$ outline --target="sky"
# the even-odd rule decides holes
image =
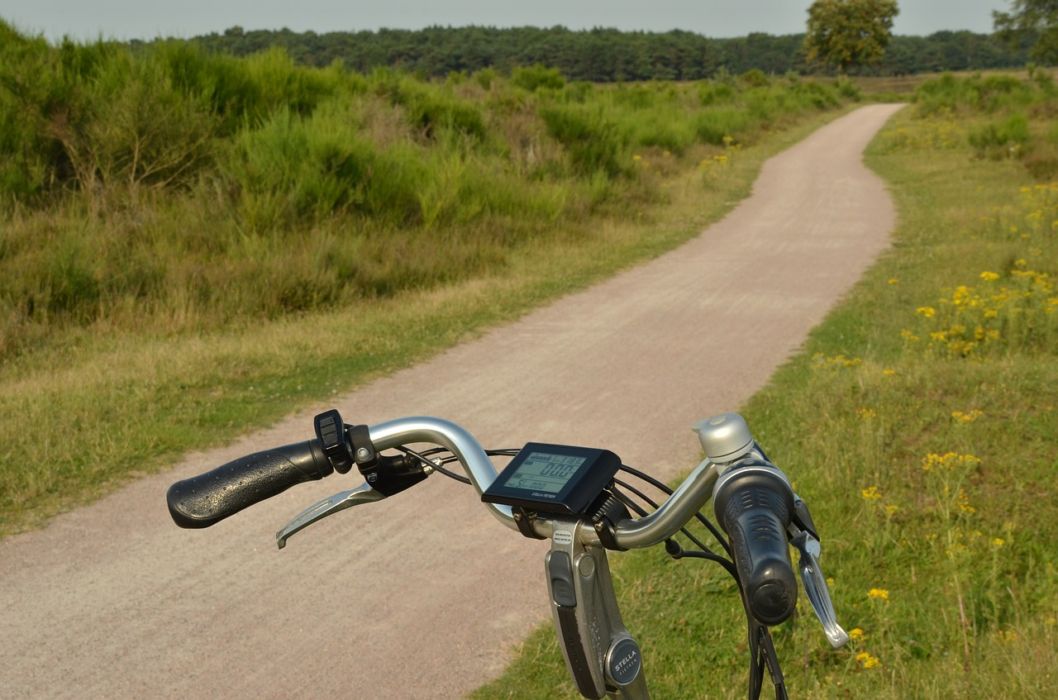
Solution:
[[[420,28],[432,25],[548,26],[563,25],[576,30],[598,26],[632,30],[665,31],[678,28],[714,37],[742,36],[752,32],[783,34],[803,32],[810,0],[531,0],[519,2],[500,0],[149,0],[0,0],[0,17],[25,32],[42,33],[52,41],[66,35],[79,39],[110,38],[123,39],[204,34],[237,25],[247,29],[275,29],[312,30],[319,32],[387,28]],[[900,12],[893,25],[895,34],[922,35],[945,29],[991,32],[993,10],[1008,9],[1009,0],[899,0]]]

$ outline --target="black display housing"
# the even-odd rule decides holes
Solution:
[[[621,465],[621,459],[615,454],[607,450],[555,444],[531,443],[526,444],[482,495],[482,501],[520,507],[531,513],[543,513],[570,516],[585,516],[590,506],[610,483]],[[541,488],[514,487],[512,483],[534,478],[520,471],[528,461],[535,468],[540,460],[550,456],[583,460],[568,477],[555,477],[566,481],[558,491]]]

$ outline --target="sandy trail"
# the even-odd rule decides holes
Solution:
[[[274,547],[274,531],[313,500],[355,485],[350,476],[302,485],[203,532],[178,530],[165,512],[164,493],[169,484],[253,450],[310,437],[312,409],[221,449],[189,455],[173,469],[138,481],[92,505],[56,518],[47,528],[0,541],[0,697],[294,697],[447,698],[460,696],[502,671],[512,645],[548,615],[541,559],[547,543],[527,541],[495,522],[468,489],[438,476],[396,498],[335,516],[294,537],[282,553]],[[700,418],[737,407],[760,388],[887,244],[895,213],[881,181],[861,164],[863,147],[899,106],[873,105],[856,110],[767,162],[750,198],[720,222],[675,251],[410,368],[314,408],[338,407],[348,421],[372,423],[405,415],[437,415],[464,424],[487,446],[519,446],[527,440],[606,446],[632,464],[666,476],[695,464],[699,447],[690,427]]]

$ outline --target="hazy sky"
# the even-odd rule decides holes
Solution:
[[[328,31],[389,28],[418,28],[430,25],[550,26],[560,24],[574,29],[598,26],[659,31],[683,29],[715,37],[740,36],[756,31],[778,34],[803,32],[809,0],[524,0],[518,3],[501,0],[375,0],[371,2],[347,0],[0,0],[0,16],[24,31],[40,32],[53,39],[68,34],[77,38],[152,38],[158,36],[190,36],[240,25],[247,29],[288,27],[295,30]],[[979,32],[991,31],[991,10],[1008,8],[1009,0],[899,0],[900,12],[894,24],[894,33],[921,35],[944,29],[967,29]]]

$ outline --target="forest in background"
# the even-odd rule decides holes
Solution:
[[[693,32],[675,30],[663,33],[610,29],[572,30],[559,26],[548,28],[444,27],[436,26],[418,30],[383,29],[376,31],[297,32],[290,30],[246,30],[237,26],[218,33],[195,37],[189,41],[212,51],[244,56],[279,46],[300,64],[322,67],[338,61],[351,70],[366,71],[379,67],[394,67],[426,77],[440,77],[458,71],[472,72],[490,67],[505,73],[519,66],[541,64],[556,68],[571,80],[606,82],[657,80],[697,80],[725,73],[739,74],[756,69],[772,75],[819,73],[823,68],[807,64],[802,47],[804,34],[779,35],[756,33],[736,38],[709,38]],[[1015,48],[990,35],[963,31],[942,31],[926,36],[894,36],[880,64],[855,69],[854,74],[890,76],[929,72],[1025,67],[1033,37],[1027,37]],[[132,41],[134,48],[155,42]]]

